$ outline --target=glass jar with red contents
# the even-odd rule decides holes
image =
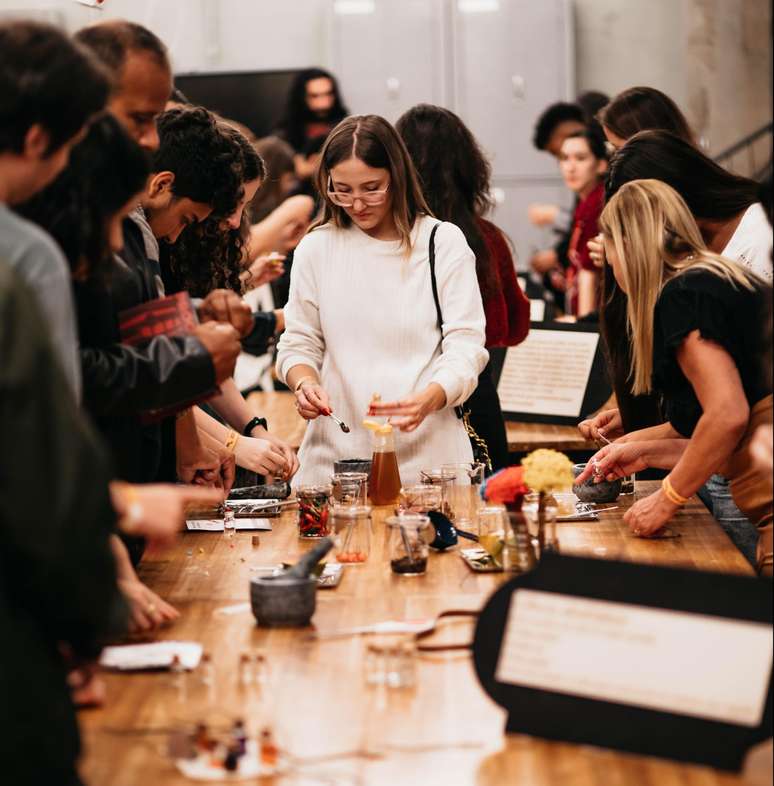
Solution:
[[[300,485],[295,492],[298,503],[298,525],[300,538],[322,538],[330,534],[331,530],[329,524],[329,504],[331,489],[329,485]]]
[[[331,508],[331,529],[335,537],[335,556],[338,564],[355,565],[366,563],[370,552],[371,530],[371,507],[363,505],[342,505],[334,504]]]

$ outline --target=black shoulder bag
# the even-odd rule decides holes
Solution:
[[[492,464],[486,441],[479,436],[470,421],[470,412],[464,404],[454,407],[455,414],[462,421],[471,443],[474,459],[478,463],[484,464],[487,474],[492,473]],[[429,241],[429,260],[432,290],[437,316],[437,323],[443,340],[443,317],[439,299],[435,267],[435,235],[440,223],[432,228]]]

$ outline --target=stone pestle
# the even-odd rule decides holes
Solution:
[[[284,579],[293,578],[304,579],[308,578],[311,574],[314,567],[330,550],[334,545],[334,540],[330,537],[325,537],[317,544],[305,554],[301,558],[297,563],[280,575]]]

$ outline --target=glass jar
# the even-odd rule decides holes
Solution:
[[[495,565],[502,567],[504,543],[509,529],[507,510],[502,505],[490,505],[479,509],[477,515],[477,533],[479,540],[479,544],[489,556]]]
[[[368,637],[365,644],[364,671],[365,682],[370,685],[384,685],[389,688],[412,688],[416,683],[416,648],[413,640],[407,637],[388,636]]]
[[[389,533],[388,552],[391,570],[396,574],[403,576],[417,576],[426,573],[429,549],[428,545],[434,537],[435,533],[428,517],[424,515],[413,514],[389,517],[385,520]]]
[[[430,510],[440,511],[442,504],[442,487],[423,483],[405,487],[401,489],[396,515],[415,514],[425,514]]]
[[[537,562],[535,553],[531,544],[525,515],[521,511],[516,512],[508,512],[508,521],[509,525],[506,531],[502,556],[503,571],[517,575],[527,572],[533,568]]]
[[[451,492],[450,487],[455,478],[455,472],[446,472],[440,468],[432,468],[420,470],[420,479],[421,483],[438,487],[441,491],[441,504],[440,511],[454,522],[454,511],[450,503]]]
[[[296,497],[299,505],[297,519],[300,538],[321,538],[330,534],[329,520],[329,509],[328,505],[331,492],[330,486],[324,485],[300,485],[296,491]]]
[[[559,507],[556,499],[550,494],[544,494],[543,505],[543,511],[540,510],[540,494],[532,491],[525,496],[522,508],[526,521],[532,547],[537,560],[546,551],[559,551],[559,544],[556,529],[556,519]]]
[[[454,514],[453,520],[456,526],[468,528],[475,519],[477,510],[481,505],[480,489],[483,482],[485,468],[483,464],[472,462],[468,463],[444,464],[441,469],[445,476],[453,478],[448,487],[448,499]]]
[[[360,472],[343,472],[334,474],[331,480],[332,498],[332,503],[343,505],[367,505],[368,474]]]
[[[386,424],[372,432],[373,448],[372,464],[369,482],[369,494],[372,504],[378,506],[395,504],[398,499],[401,483],[395,448],[392,425]]]
[[[367,561],[370,551],[371,529],[371,507],[359,505],[342,505],[334,504],[331,508],[331,529],[335,539],[335,557],[340,564],[353,565],[362,564]]]

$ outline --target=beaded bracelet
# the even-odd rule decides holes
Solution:
[[[681,496],[674,488],[672,485],[668,475],[662,480],[662,489],[669,500],[676,505],[681,506],[686,504],[689,500],[689,498]]]

